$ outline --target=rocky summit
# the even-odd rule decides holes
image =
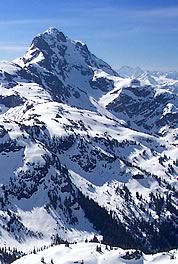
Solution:
[[[139,69],[136,76],[123,76],[102,60],[93,55],[84,43],[72,40],[54,27],[35,37],[25,55],[12,62],[0,61],[0,244],[5,248],[17,248],[16,255],[53,243],[57,244],[64,240],[70,243],[88,241],[101,242],[111,246],[118,246],[124,249],[132,248],[141,250],[146,253],[151,253],[173,249],[178,247],[177,227],[178,223],[178,89],[178,81],[173,79],[170,73],[163,77],[158,74],[154,78],[155,82]],[[0,256],[4,256],[4,252],[1,247]]]

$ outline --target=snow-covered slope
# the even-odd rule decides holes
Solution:
[[[73,244],[68,247],[64,245],[56,246],[45,250],[36,254],[31,254],[24,257],[12,263],[17,264],[22,264],[27,263],[36,264],[40,263],[51,264],[71,264],[75,263],[82,264],[96,264],[98,263],[103,264],[107,263],[112,264],[126,264],[124,263],[133,264],[176,264],[178,257],[178,251],[171,251],[168,253],[162,253],[151,255],[143,255],[138,251],[129,250],[131,251],[125,251],[120,248],[111,248],[105,245],[94,243],[80,243],[78,244]]]
[[[0,62],[0,207],[0,243],[5,247],[16,248],[26,253],[33,248],[51,244],[57,238],[71,242],[89,240],[95,235],[106,243],[125,248],[138,248],[147,252],[151,252],[176,248],[178,244],[178,238],[176,233],[178,217],[178,152],[177,148],[178,140],[177,116],[178,102],[176,86],[138,85],[133,87],[131,78],[123,79],[106,63],[94,56],[83,43],[73,41],[56,29],[52,28],[45,32],[35,37],[30,48],[24,56],[12,62]],[[5,257],[0,250],[0,257]]]

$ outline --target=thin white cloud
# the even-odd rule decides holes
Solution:
[[[100,17],[110,17],[115,16],[119,19],[121,17],[127,17],[144,18],[142,17],[149,18],[177,18],[178,16],[178,6],[174,6],[176,7],[170,7],[158,8],[148,9],[134,8],[130,9],[122,8],[112,8],[114,7],[106,8],[95,8],[92,10],[88,10],[88,12],[92,12],[92,13],[97,15]]]
[[[0,42],[0,51],[13,52],[15,52],[24,51],[28,49],[28,46],[24,45],[20,45],[16,44],[18,45],[12,44],[7,43],[9,44],[7,44],[3,43],[2,45]]]
[[[136,8],[128,9],[130,8],[98,7],[90,7],[86,8],[74,9],[76,11],[66,9],[64,13],[68,12],[68,17],[63,17],[61,13],[61,18],[41,18],[43,19],[37,18],[24,19],[2,20],[0,18],[0,26],[19,25],[32,25],[36,24],[53,25],[58,24],[58,25],[74,27],[75,26],[81,26],[81,20],[83,25],[83,23],[88,21],[88,18],[92,17],[92,19],[96,18],[97,19],[106,17],[111,19],[115,18],[119,20],[122,18],[139,18],[143,19],[152,18],[166,18],[178,18],[178,6],[172,7],[157,8],[149,9],[140,9]],[[80,12],[80,16],[74,16],[75,12]]]
[[[59,24],[67,26],[69,25],[73,26],[80,25],[81,23],[79,19],[69,18],[59,19],[55,19],[48,18],[44,19],[23,19],[5,20],[0,20],[0,26],[7,26],[11,25],[14,26],[22,25],[43,24]]]
[[[135,14],[138,16],[154,18],[177,18],[178,16],[178,6],[174,7],[160,8],[159,8],[143,10],[137,10],[136,9]]]
[[[176,27],[174,27],[166,29],[164,27],[160,29],[161,28],[153,27],[154,28],[146,27],[141,25],[138,25],[128,28],[118,29],[114,31],[105,30],[105,31],[98,30],[94,32],[86,34],[82,34],[81,37],[82,40],[86,42],[89,40],[94,40],[92,41],[98,40],[102,40],[112,42],[110,41],[116,40],[118,41],[119,39],[122,40],[125,38],[133,36],[135,37],[137,35],[141,36],[140,34],[144,35],[143,34],[162,33],[162,34],[169,33],[178,33],[178,28]]]
[[[88,39],[103,39],[111,41],[111,39],[116,38],[117,38],[129,35],[134,33],[138,33],[142,30],[138,27],[132,27],[134,28],[124,29],[119,29],[116,31],[111,31],[107,30],[103,31],[98,31],[100,30],[90,33],[89,33],[85,35],[83,33],[82,38],[87,40]]]
[[[32,20],[33,19],[18,19],[20,20],[16,19],[18,20],[0,20],[0,25],[18,25],[29,24],[36,23],[40,23],[41,21],[36,19]]]

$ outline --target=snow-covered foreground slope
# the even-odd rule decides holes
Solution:
[[[178,218],[178,149],[178,129],[177,124],[178,110],[178,102],[176,86],[132,86],[131,78],[123,79],[106,63],[94,56],[84,44],[71,40],[62,33],[55,29],[51,29],[35,37],[30,48],[25,56],[13,62],[0,62],[0,242],[3,248],[0,252],[0,260],[5,258],[4,249],[14,247],[26,253],[36,247],[47,246],[59,239],[71,242],[79,242],[92,239],[95,234],[99,240],[114,246],[125,248],[138,248],[146,252],[156,252],[176,248],[178,244],[177,230]],[[23,254],[15,252],[16,256]]]
[[[168,253],[162,253],[151,255],[142,255],[138,252],[130,250],[131,251],[125,251],[119,248],[112,248],[112,249],[108,246],[100,244],[92,243],[79,243],[77,244],[73,244],[68,247],[61,245],[50,248],[36,254],[30,254],[12,263],[17,264],[22,264],[27,263],[36,264],[40,263],[51,264],[51,263],[58,264],[72,264],[76,263],[81,264],[106,264],[104,263],[113,264],[154,264],[176,264],[178,257],[178,251],[171,251]],[[96,251],[97,247],[101,248],[101,252]]]

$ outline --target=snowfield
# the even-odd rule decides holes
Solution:
[[[176,264],[178,257],[178,251],[172,251],[168,253],[161,253],[153,255],[144,255],[138,258],[129,259],[125,259],[126,253],[123,249],[117,248],[113,248],[111,251],[110,248],[106,249],[105,245],[93,243],[81,243],[77,244],[73,244],[69,246],[69,248],[62,245],[53,247],[45,250],[36,254],[31,254],[24,257],[12,263],[17,264],[22,264],[26,263],[37,264],[41,263],[50,264],[52,263],[57,264],[72,264],[76,263],[81,264],[83,263],[86,264],[128,264]],[[101,247],[102,253],[96,251],[97,246]],[[44,258],[44,262],[40,261]]]

